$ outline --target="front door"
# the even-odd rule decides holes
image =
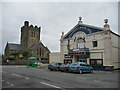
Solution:
[[[72,63],[72,59],[68,60],[69,59],[64,59],[64,64],[71,63]]]

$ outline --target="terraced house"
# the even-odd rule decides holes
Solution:
[[[62,32],[62,35],[60,41],[60,52],[55,53],[51,53],[50,56],[50,62],[57,60],[60,62],[65,63],[69,63],[79,61],[86,62],[90,64],[96,66],[94,65],[101,66],[111,66],[115,68],[119,68],[118,64],[120,63],[119,61],[120,59],[120,45],[118,43],[120,39],[120,35],[119,35],[115,33],[111,30],[110,29],[110,25],[108,23],[108,19],[106,19],[104,20],[105,24],[104,23],[103,27],[99,27],[91,25],[84,24],[82,21],[82,17],[80,17],[79,20],[78,24],[76,25],[69,31],[64,35],[64,32]]]

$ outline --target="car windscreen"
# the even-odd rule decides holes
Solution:
[[[58,65],[62,65],[62,63],[58,63]]]
[[[88,64],[80,64],[80,66],[91,66]]]
[[[54,65],[54,63],[50,63],[49,65]]]
[[[61,66],[64,66],[66,64],[61,64]]]
[[[77,66],[78,64],[77,63],[73,63],[73,64],[70,65],[72,66]]]

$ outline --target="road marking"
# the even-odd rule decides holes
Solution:
[[[30,79],[26,77],[25,79],[29,80],[27,79]]]
[[[22,77],[28,80],[29,80],[29,78],[21,76],[16,74],[11,74],[18,77]]]
[[[11,86],[14,86],[12,83]]]
[[[7,88],[12,87],[15,85],[11,84],[8,86],[3,87],[3,88]]]
[[[1,87],[4,88],[8,88],[12,86],[7,86],[5,87]]]
[[[60,87],[53,85],[43,82],[39,82],[42,84],[50,86],[56,88],[60,88]]]
[[[15,85],[8,83],[10,82],[5,82],[9,85],[2,88],[8,88],[13,86]]]
[[[7,82],[5,83],[9,84],[11,83]]]
[[[96,80],[93,81],[97,82],[101,82],[102,81]]]
[[[18,77],[22,77],[22,76],[15,74],[11,74]]]
[[[8,72],[2,71],[0,72],[5,73],[6,73]]]

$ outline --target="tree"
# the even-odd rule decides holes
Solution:
[[[18,59],[20,54],[22,53],[19,51],[14,51],[10,53],[12,54],[10,55],[14,56],[14,59]]]
[[[29,53],[29,49],[25,48],[26,49],[22,50],[21,54],[22,54],[24,58],[27,58],[28,57],[30,52]]]

